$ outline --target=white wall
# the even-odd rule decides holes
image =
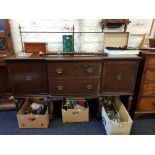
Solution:
[[[12,34],[13,41],[15,50],[16,53],[20,53],[22,48],[19,31],[19,25],[21,25],[22,30],[25,31],[72,31],[72,27],[74,24],[75,28],[75,31],[101,31],[101,28],[99,23],[101,19],[93,19],[95,20],[89,19],[82,19],[72,20],[62,19],[56,20],[50,19],[24,20],[16,19],[12,19],[11,18],[10,23]],[[84,33],[82,34],[75,34],[75,51],[94,52],[100,51],[103,50],[103,35],[105,34],[92,34]],[[28,42],[47,42],[48,44],[48,50],[51,51],[61,51],[63,50],[62,39],[62,35],[64,34],[47,34],[43,33],[45,34],[23,34],[23,41]],[[140,41],[141,41],[141,37],[131,37],[129,40],[129,46],[138,46]],[[109,31],[123,31],[123,27],[118,29],[108,30]],[[104,30],[107,31],[107,29]]]

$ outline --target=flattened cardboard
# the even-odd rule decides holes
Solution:
[[[49,122],[48,109],[47,109],[45,114],[43,115],[28,115],[24,114],[24,110],[28,108],[27,107],[31,104],[26,100],[25,102],[17,114],[17,117],[19,128],[48,128]]]
[[[63,123],[70,122],[89,122],[89,108],[87,103],[87,108],[79,109],[66,109],[68,110],[63,109],[63,103],[62,105],[62,119]]]
[[[121,47],[127,47],[128,45],[129,32],[104,32],[104,48],[109,47],[118,47],[116,48]]]
[[[129,135],[130,133],[131,127],[133,122],[126,109],[122,103],[121,102],[119,98],[120,97],[115,97],[114,102],[115,106],[117,109],[119,113],[121,118],[121,122],[116,123],[109,119],[109,118],[103,106],[102,109],[102,120],[105,127],[105,129],[108,135]]]

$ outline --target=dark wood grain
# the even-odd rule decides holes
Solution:
[[[0,66],[0,94],[4,95],[4,94],[9,93],[13,92],[12,91],[9,79],[9,74],[8,73],[7,66]]]
[[[50,90],[51,94],[56,95],[74,95],[72,96],[83,95],[81,96],[90,94],[93,95],[98,95],[99,93],[100,80],[98,79],[54,79],[49,81]]]
[[[9,63],[10,78],[12,85],[14,94],[48,94],[48,83],[47,78],[46,63],[43,61],[22,61],[15,61]]]
[[[134,90],[137,72],[139,63],[141,58],[137,56],[110,56],[106,57],[100,56],[68,56],[56,55],[48,56],[46,55],[42,57],[35,53],[34,53],[29,57],[19,57],[15,55],[5,59],[9,67],[10,77],[13,88],[14,95],[19,96],[31,96],[44,94],[49,95],[53,97],[62,96],[60,97],[68,96],[73,97],[77,96],[88,97],[117,96],[124,95],[128,95],[132,96],[134,94]],[[30,80],[25,80],[25,79],[28,74],[33,78]]]
[[[95,61],[90,62],[84,61],[86,62],[68,62],[64,61],[66,62],[48,62],[48,74],[50,78],[84,78],[95,77],[99,78],[101,75],[101,69],[102,63],[100,62],[93,62]]]
[[[138,66],[139,63],[136,61],[120,61],[116,60],[118,61],[106,61],[104,62],[102,82],[102,87],[101,91],[102,93],[111,92],[120,92],[133,93],[134,91],[135,82],[137,74]]]

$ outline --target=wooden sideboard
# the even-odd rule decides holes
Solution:
[[[134,119],[136,119],[140,117],[141,116],[148,114],[154,114],[155,112],[155,52],[149,51],[144,51],[140,53],[140,55],[143,59],[140,64],[140,67],[138,75],[138,79],[137,81],[135,95],[136,95],[135,100],[135,102],[138,104],[135,104],[134,115]]]
[[[54,56],[47,56],[41,57],[37,54],[33,54],[28,58],[24,58],[15,56],[15,55],[5,59],[6,63],[7,62],[12,89],[14,96],[45,95],[49,95],[55,97],[62,97],[66,96],[73,97],[91,97],[89,98],[111,95],[117,96],[118,95],[127,95],[132,96],[134,93],[135,84],[136,80],[139,63],[141,59],[140,57],[131,55],[129,56],[110,56],[106,57],[100,56]],[[127,108],[130,109],[130,106]]]

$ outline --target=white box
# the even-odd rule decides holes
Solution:
[[[126,109],[120,100],[119,97],[115,97],[114,100],[113,104],[114,104],[116,108],[119,113],[121,118],[121,122],[117,122],[117,123],[109,119],[109,118],[104,108],[103,106],[102,108],[102,121],[105,127],[105,129],[108,135],[129,135],[130,133],[131,127],[133,122]]]

